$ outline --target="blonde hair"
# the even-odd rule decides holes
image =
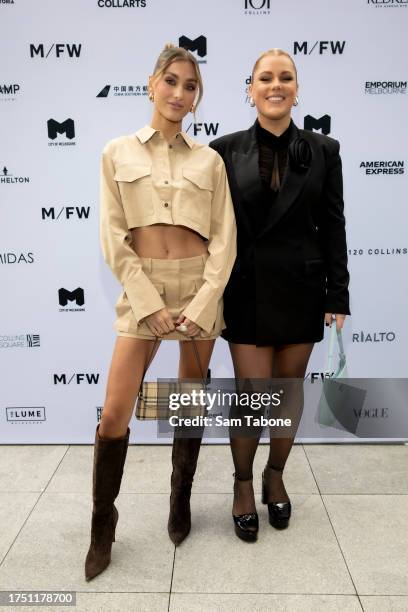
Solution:
[[[190,61],[194,66],[198,84],[199,93],[195,105],[196,109],[203,96],[203,83],[198,62],[194,56],[187,50],[181,47],[177,47],[171,43],[167,43],[157,59],[154,69],[151,81],[154,82],[165,72],[172,62],[177,61]]]
[[[273,48],[266,51],[260,55],[256,61],[252,71],[251,82],[253,81],[255,71],[260,61],[265,57],[269,55],[276,56],[286,56],[291,62],[295,71],[296,81],[297,83],[297,71],[296,66],[293,59],[290,54],[283,50],[279,48]]]

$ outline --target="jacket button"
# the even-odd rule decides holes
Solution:
[[[166,201],[164,204],[165,207],[168,207],[169,205]]]
[[[166,180],[164,182],[164,184],[168,185],[166,184],[170,183]]]
[[[172,149],[173,147],[173,145],[169,145],[169,149]]]

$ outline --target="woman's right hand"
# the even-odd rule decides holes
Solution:
[[[175,330],[174,321],[166,307],[147,316],[144,320],[152,333],[156,336],[160,337],[170,332]]]

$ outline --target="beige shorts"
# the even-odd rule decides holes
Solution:
[[[198,291],[203,283],[203,272],[208,254],[180,259],[162,259],[140,258],[144,272],[159,292],[162,299],[173,318],[177,319],[181,312],[186,308]],[[118,335],[128,337],[150,340],[156,338],[143,320],[138,326],[135,319],[126,294],[123,291],[116,304],[116,310],[117,318],[114,325]],[[207,340],[217,338],[225,326],[223,315],[223,299],[218,302],[216,319],[211,334],[203,330],[194,338],[198,340]],[[162,336],[162,340],[191,340],[185,333],[174,331]]]

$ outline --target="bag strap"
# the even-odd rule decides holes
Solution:
[[[327,368],[325,369],[329,372],[333,371],[333,366],[334,350],[335,340],[337,339],[339,350],[338,356],[340,360],[344,360],[345,358],[344,343],[343,345],[342,331],[337,329],[335,320],[333,320],[330,330],[329,343],[327,363]]]

